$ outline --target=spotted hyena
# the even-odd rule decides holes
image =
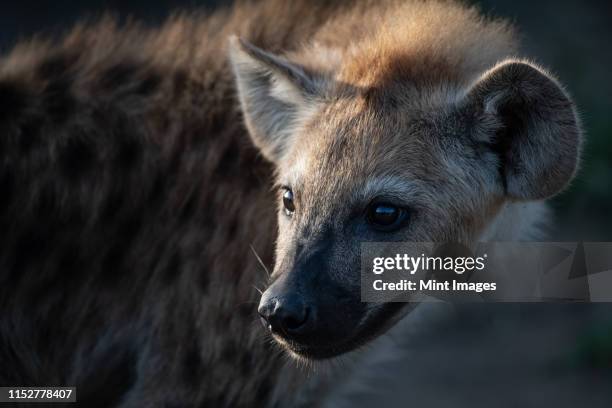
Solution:
[[[545,211],[540,201],[560,191],[574,175],[581,138],[572,103],[557,81],[539,67],[518,58],[511,29],[502,22],[483,20],[475,10],[448,2],[395,1],[331,2],[269,0],[237,3],[212,14],[179,14],[158,28],[116,24],[110,17],[95,24],[78,26],[59,39],[22,41],[0,59],[0,386],[75,385],[82,406],[285,406],[297,394],[286,387],[300,376],[266,338],[257,314],[258,288],[268,280],[263,264],[271,264],[276,240],[276,265],[259,309],[273,329],[275,338],[293,353],[306,358],[331,357],[350,350],[383,332],[403,312],[385,304],[369,307],[359,302],[356,269],[358,242],[373,240],[470,240],[482,238],[514,239],[529,233]],[[278,185],[276,198],[269,192],[274,176]]]
[[[370,241],[471,242],[482,240],[519,240],[528,238],[547,214],[543,201],[565,189],[576,171],[582,135],[572,100],[557,80],[543,68],[520,57],[512,30],[505,22],[485,19],[474,9],[450,2],[404,1],[381,4],[368,11],[355,10],[330,21],[296,49],[277,55],[238,38],[232,39],[231,55],[245,121],[255,144],[276,169],[279,234],[277,240],[275,265],[268,287],[260,301],[259,312],[274,338],[296,357],[318,359],[336,356],[354,349],[383,333],[406,312],[401,303],[371,304],[361,302],[359,244]]]

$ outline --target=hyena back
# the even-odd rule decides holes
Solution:
[[[84,406],[257,406],[271,398],[281,360],[279,353],[263,337],[257,314],[258,289],[268,279],[252,250],[270,265],[276,224],[273,198],[269,194],[272,170],[252,146],[241,121],[226,46],[230,34],[238,34],[278,51],[292,47],[336,11],[337,6],[267,0],[261,4],[241,3],[211,15],[177,15],[157,30],[136,26],[119,27],[110,17],[96,24],[78,26],[61,39],[23,41],[0,60],[0,386],[75,385],[78,390],[78,401]],[[266,21],[276,21],[273,29],[261,23]]]

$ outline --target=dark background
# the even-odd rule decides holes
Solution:
[[[463,317],[407,347],[414,352],[410,360],[398,360],[397,384],[386,383],[392,403],[406,400],[431,406],[432,398],[459,406],[547,406],[554,401],[556,406],[611,406],[610,386],[612,378],[612,305],[575,305],[541,304],[537,305],[488,305],[477,310],[469,309]],[[577,102],[587,136],[581,171],[569,190],[552,201],[560,232],[554,236],[572,241],[580,239],[612,241],[612,79],[612,2],[569,0],[482,0],[477,2],[485,14],[507,18],[514,22],[522,35],[525,54],[550,69],[566,86]],[[44,1],[23,0],[0,5],[0,53],[5,53],[18,41],[36,34],[56,35],[68,30],[77,21],[84,18],[92,19],[108,10],[124,18],[133,17],[153,25],[162,21],[173,11],[202,7],[211,8],[224,2],[220,0],[196,1],[172,1],[134,0]],[[367,406],[371,402],[385,407],[383,401],[368,401],[367,395],[359,395],[353,400]],[[404,384],[409,377],[411,388]]]

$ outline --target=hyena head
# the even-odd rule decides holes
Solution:
[[[386,68],[385,74],[372,80],[365,71],[348,80],[350,74],[341,68],[335,73],[317,72],[300,63],[264,51],[235,37],[231,42],[231,58],[244,117],[252,139],[263,155],[277,166],[279,232],[275,266],[269,286],[261,298],[259,312],[275,339],[295,355],[313,359],[328,358],[353,349],[386,330],[403,313],[399,303],[368,304],[360,301],[360,243],[371,241],[474,242],[508,202],[541,200],[556,194],[568,184],[577,167],[581,136],[573,104],[556,80],[539,68],[527,62],[515,60],[502,62],[466,81],[439,81],[453,74],[435,66],[423,71],[419,82],[413,80],[414,70]]]

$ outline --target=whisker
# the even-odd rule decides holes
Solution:
[[[250,247],[253,253],[258,261],[259,264],[261,265],[268,276],[268,277],[271,275],[269,270],[266,266],[261,258],[251,243],[250,246]]]

